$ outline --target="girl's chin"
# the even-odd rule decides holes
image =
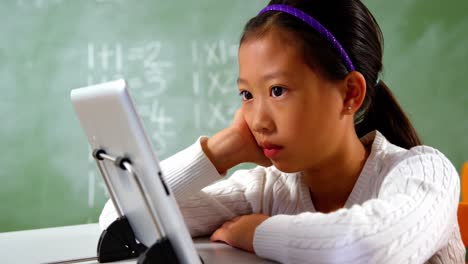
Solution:
[[[298,167],[293,164],[285,162],[276,161],[272,160],[273,165],[279,170],[285,173],[293,173],[302,171],[302,169]]]

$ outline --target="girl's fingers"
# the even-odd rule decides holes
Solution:
[[[213,242],[222,242],[228,244],[226,240],[226,232],[224,227],[220,227],[211,235],[210,240]]]

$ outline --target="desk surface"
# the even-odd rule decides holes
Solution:
[[[100,235],[100,231],[97,224],[82,225],[61,227],[34,230],[0,233],[0,255],[2,259],[2,263],[42,263],[55,262],[78,258],[95,257],[97,242]],[[208,238],[200,238],[194,240],[196,249],[204,260],[205,264],[216,263],[274,263],[260,258],[253,254],[233,248],[225,244],[210,242]],[[136,260],[119,261],[118,263],[136,263]],[[95,261],[81,262],[79,263],[99,263]]]

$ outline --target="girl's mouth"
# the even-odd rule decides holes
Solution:
[[[264,144],[262,147],[264,155],[270,159],[276,157],[283,148],[284,147],[276,145],[270,144]]]

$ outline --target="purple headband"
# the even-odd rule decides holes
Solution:
[[[313,28],[329,42],[331,43],[334,48],[338,51],[340,56],[344,62],[347,69],[350,72],[355,70],[354,66],[345,50],[334,36],[322,25],[316,20],[304,12],[300,10],[290,6],[281,4],[276,4],[270,5],[262,9],[259,13],[260,14],[264,13],[268,11],[280,11],[294,16],[300,19],[306,23]]]

